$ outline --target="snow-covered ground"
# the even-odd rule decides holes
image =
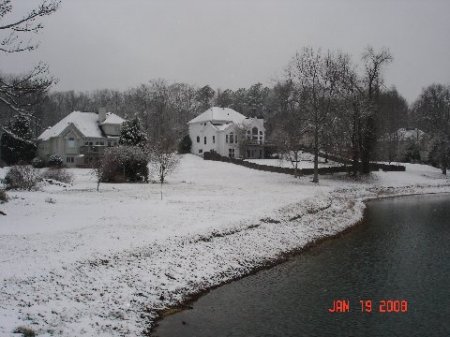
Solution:
[[[282,158],[278,159],[247,159],[246,161],[262,165],[273,166],[277,167],[290,168],[294,168],[294,163],[286,158]],[[314,158],[313,154],[306,152],[300,152],[299,155],[299,161],[297,164],[297,169],[305,169],[314,167]],[[340,166],[341,164],[335,162],[330,160],[326,161],[324,157],[319,157],[319,167],[327,167]]]
[[[0,336],[13,336],[12,331],[19,326],[28,326],[43,336],[107,336],[140,335],[151,326],[160,310],[176,304],[186,296],[245,274],[276,259],[283,253],[299,249],[310,242],[339,232],[361,219],[364,206],[362,200],[375,197],[419,193],[450,192],[450,180],[442,176],[437,169],[421,165],[407,165],[407,172],[377,172],[362,181],[355,181],[342,175],[322,177],[319,185],[312,184],[309,177],[295,178],[288,175],[258,171],[227,163],[207,161],[192,155],[185,155],[177,172],[168,178],[161,201],[159,184],[103,184],[97,193],[94,179],[87,169],[70,169],[76,178],[72,186],[45,185],[35,192],[8,192],[11,200],[0,208],[8,214],[0,218]],[[3,168],[0,177],[7,172]]]

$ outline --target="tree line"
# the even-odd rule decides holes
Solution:
[[[40,63],[27,74],[21,76],[0,74],[0,123],[3,134],[1,143],[14,144],[20,143],[31,152],[35,137],[47,127],[53,125],[72,111],[95,111],[101,107],[129,119],[138,118],[150,142],[179,142],[187,133],[187,122],[212,106],[229,107],[249,117],[257,116],[265,118],[268,140],[287,156],[294,155],[307,148],[314,153],[314,181],[318,181],[318,155],[329,153],[352,161],[353,173],[368,173],[370,160],[394,160],[393,150],[398,142],[397,129],[404,127],[419,127],[429,135],[431,146],[430,162],[441,167],[446,173],[450,144],[450,90],[448,85],[434,84],[426,88],[410,107],[395,87],[386,87],[383,77],[394,57],[387,49],[376,50],[370,47],[365,50],[361,58],[355,61],[346,53],[335,51],[326,51],[306,47],[295,54],[286,66],[284,75],[270,87],[259,83],[235,90],[227,89],[214,89],[208,85],[198,87],[184,83],[170,83],[160,78],[124,91],[107,89],[88,92],[54,92],[48,91],[55,80],[49,76],[47,67]],[[11,0],[0,0],[0,32],[7,32],[0,53],[18,53],[32,50],[37,46],[23,42],[28,40],[21,36],[41,31],[42,25],[37,20],[58,10],[59,1],[43,1],[41,5],[14,22],[3,22],[13,8]],[[292,158],[294,163],[299,158]]]

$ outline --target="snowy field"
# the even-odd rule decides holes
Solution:
[[[277,167],[290,168],[294,168],[293,163],[286,158],[281,158],[279,159],[247,159],[246,161],[254,163],[261,165],[273,166]],[[314,155],[310,153],[304,152],[299,155],[299,161],[297,165],[298,169],[308,169],[314,167]],[[328,167],[341,166],[341,164],[330,160],[326,161],[324,157],[319,157],[319,167]]]
[[[102,184],[97,193],[95,180],[87,169],[70,169],[76,178],[72,186],[43,185],[37,192],[9,192],[10,201],[0,207],[8,216],[0,216],[0,336],[18,336],[12,333],[19,326],[29,327],[42,336],[138,336],[151,327],[160,310],[176,304],[188,296],[207,288],[249,273],[255,268],[277,259],[283,253],[296,250],[317,239],[338,233],[361,219],[364,207],[362,201],[369,198],[420,193],[450,192],[450,180],[442,176],[437,169],[422,165],[407,164],[407,172],[377,172],[362,181],[355,181],[343,175],[321,177],[320,185],[311,184],[311,177],[294,178],[288,175],[258,171],[227,163],[207,161],[192,155],[184,155],[176,173],[169,177],[161,201],[159,184]],[[6,169],[0,169],[0,177],[6,175]]]

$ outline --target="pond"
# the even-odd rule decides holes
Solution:
[[[192,304],[193,308],[164,318],[153,333],[158,337],[207,336],[381,336],[450,336],[450,195],[433,195],[429,196],[413,196],[372,201],[368,203],[364,222],[343,236],[324,242],[284,263],[212,290]]]

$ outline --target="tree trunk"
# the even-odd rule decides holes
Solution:
[[[319,181],[318,172],[318,168],[319,148],[319,132],[317,124],[314,133],[314,174],[313,181],[314,183],[318,183]]]
[[[447,171],[448,162],[448,158],[447,154],[448,150],[447,144],[444,143],[442,147],[441,158],[441,164],[442,174],[446,175]]]

